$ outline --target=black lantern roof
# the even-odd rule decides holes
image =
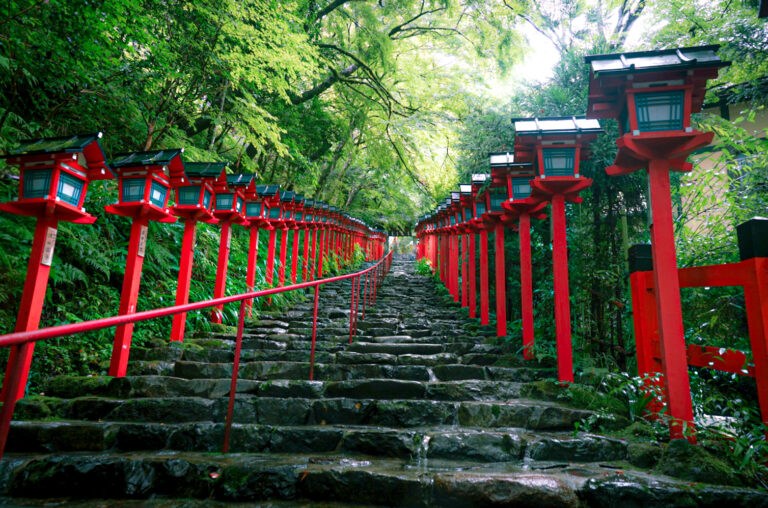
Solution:
[[[255,174],[251,173],[249,174],[233,174],[227,175],[227,185],[230,187],[246,187],[252,184],[255,178]]]
[[[572,116],[568,117],[530,118],[513,118],[512,121],[517,135],[568,134],[598,134],[603,133],[598,120],[591,119],[587,119],[583,116]]]
[[[303,206],[305,201],[305,199],[303,195],[296,193],[294,198],[294,202],[295,204]]]
[[[163,150],[158,150],[117,154],[110,164],[115,168],[146,166],[169,165],[172,163],[173,159],[182,153],[184,149],[165,149]]]
[[[304,206],[307,207],[313,208],[315,204],[315,201],[312,199],[306,199],[304,202]]]
[[[196,179],[203,178],[218,178],[226,168],[228,164],[224,162],[186,162],[184,165],[184,171],[187,177]]]
[[[279,190],[279,185],[256,185],[256,190],[257,194],[261,197],[273,197],[277,195]]]
[[[710,45],[706,46],[622,53],[585,56],[585,62],[589,63],[595,76],[602,75],[612,75],[671,70],[681,70],[701,68],[724,67],[731,64],[722,60],[716,55],[720,45]]]
[[[287,203],[292,203],[296,194],[292,191],[282,191],[280,197],[281,201]]]
[[[91,143],[95,141],[100,144],[98,140],[102,137],[101,133],[93,134],[68,136],[30,140],[26,140],[21,142],[20,146],[9,151],[8,156],[30,155],[52,153],[73,153],[80,152]]]

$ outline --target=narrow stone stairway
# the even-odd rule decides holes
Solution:
[[[234,333],[217,333],[173,346],[160,341],[157,347],[133,350],[128,377],[60,377],[52,379],[43,395],[19,402],[0,476],[0,504],[12,506],[217,506],[232,502],[264,506],[612,506],[768,506],[768,496],[757,490],[693,483],[647,473],[629,464],[627,441],[575,431],[576,422],[599,416],[587,410],[534,399],[533,381],[554,377],[555,371],[521,359],[487,340],[491,333],[442,300],[430,279],[414,274],[413,258],[396,258],[373,307],[368,307],[353,344],[348,344],[350,282],[322,287],[314,381],[308,381],[313,302],[309,301],[279,315],[265,315],[248,325],[244,336],[230,453],[221,455],[234,346]]]

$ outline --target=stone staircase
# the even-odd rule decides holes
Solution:
[[[349,282],[322,288],[314,381],[308,381],[312,309],[311,301],[280,315],[264,316],[245,330],[229,454],[221,455],[234,346],[234,333],[217,333],[207,339],[190,339],[183,345],[134,350],[128,377],[55,377],[42,396],[20,400],[0,475],[0,504],[15,506],[180,506],[218,506],[227,502],[260,503],[264,506],[622,506],[768,506],[768,496],[755,490],[691,483],[651,474],[629,464],[627,441],[573,431],[576,424],[594,413],[532,398],[531,381],[553,377],[555,373],[488,343],[488,332],[442,300],[429,279],[413,274],[413,259],[396,259],[373,308],[369,307],[353,344],[348,345]]]

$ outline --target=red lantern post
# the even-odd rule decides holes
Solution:
[[[294,206],[295,193],[291,191],[284,191],[280,193],[280,197],[283,210],[283,216],[280,225],[281,233],[280,256],[279,277],[278,286],[283,287],[285,282],[287,262],[287,253],[289,232],[294,228],[294,215],[295,211]]]
[[[87,213],[83,207],[89,182],[115,177],[105,160],[105,156],[99,142],[100,134],[24,141],[6,156],[7,165],[19,165],[20,172],[18,200],[0,204],[0,210],[37,219],[23,292],[19,306],[15,332],[30,331],[38,328],[53,258],[57,230],[59,221],[87,224],[93,223],[97,219]],[[8,423],[17,399],[23,398],[34,349],[34,342],[11,348],[2,388],[3,414],[1,425],[6,425],[6,412]],[[11,374],[17,364],[21,364],[19,377],[13,378]],[[3,436],[8,435],[3,428]]]
[[[513,155],[506,153],[491,154],[491,168],[498,178],[506,181],[508,200],[503,202],[502,206],[508,213],[510,219],[517,218],[517,229],[519,233],[520,274],[521,296],[521,314],[523,337],[523,354],[525,359],[533,359],[534,334],[533,323],[533,300],[530,232],[530,222],[531,216],[540,219],[547,217],[539,211],[546,207],[546,202],[539,202],[530,198],[531,192],[530,181],[536,176],[532,164],[515,162]]]
[[[170,208],[175,216],[182,218],[184,222],[184,231],[181,250],[180,263],[176,294],[176,305],[188,304],[196,235],[196,226],[199,221],[214,224],[218,222],[212,212],[215,197],[214,188],[214,183],[216,179],[221,177],[226,168],[226,163],[210,162],[186,162],[184,166],[184,176],[178,185],[174,185],[176,197],[176,205]],[[183,342],[186,322],[186,313],[181,313],[173,316],[170,341]]]
[[[614,164],[605,170],[609,175],[616,176],[644,169],[648,170],[651,234],[659,331],[668,408],[671,417],[670,434],[672,438],[684,438],[684,427],[692,424],[693,415],[691,402],[677,268],[669,178],[669,171],[691,171],[692,165],[685,160],[689,154],[711,142],[713,135],[692,129],[690,114],[701,110],[708,79],[716,78],[720,68],[730,65],[717,57],[718,46],[699,47],[589,56],[584,59],[590,66],[590,80],[588,116],[592,118],[614,118],[618,120],[621,134],[617,141],[618,151]]]
[[[588,144],[603,132],[596,120],[587,120],[581,117],[518,119],[514,120],[516,134],[515,141],[515,154],[517,162],[533,162],[539,173],[538,177],[530,181],[532,202],[550,201],[552,205],[553,251],[553,278],[555,298],[555,318],[559,381],[563,383],[573,383],[572,353],[565,208],[565,201],[577,203],[582,202],[577,193],[591,185],[592,180],[579,174],[579,162],[589,156]]]
[[[483,220],[483,216],[487,213],[485,197],[481,190],[485,185],[486,180],[490,178],[490,174],[472,174],[472,185],[473,195],[475,199],[472,223],[475,232],[480,232],[480,257],[479,261],[480,267],[480,307],[481,325],[489,325],[488,260],[488,247],[487,226]]]
[[[214,290],[214,298],[220,298],[224,296],[226,287],[228,264],[231,246],[232,224],[239,224],[243,225],[247,223],[244,216],[245,200],[245,194],[254,184],[254,174],[238,174],[228,175],[224,174],[216,182],[214,188],[216,193],[214,215],[219,221],[221,227],[217,269]],[[211,322],[216,323],[222,323],[223,304],[212,309]]]
[[[293,284],[297,283],[298,262],[299,256],[299,249],[301,237],[301,232],[304,227],[304,197],[297,193],[294,199],[293,235],[291,262],[292,267],[291,272],[291,280]]]
[[[176,222],[167,206],[171,182],[180,182],[184,176],[184,167],[181,157],[182,149],[170,149],[141,152],[118,154],[111,163],[117,174],[119,183],[119,202],[105,207],[107,212],[132,218],[132,223],[119,311],[119,315],[135,314],[148,235],[148,224],[150,220],[166,223]],[[117,377],[125,376],[131,347],[133,324],[127,324],[116,327],[109,375]]]
[[[255,290],[255,279],[258,257],[259,235],[261,229],[272,232],[274,229],[269,220],[270,201],[263,195],[277,192],[278,186],[260,185],[253,185],[245,189],[244,194],[245,200],[245,217],[247,221],[247,226],[249,230],[249,245],[247,266],[246,273],[246,285],[249,291]],[[247,300],[246,305],[249,318],[252,315],[253,300]]]

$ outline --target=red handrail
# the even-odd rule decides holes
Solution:
[[[245,301],[257,298],[310,287],[314,287],[314,311],[309,380],[313,378],[314,357],[317,323],[317,314],[320,286],[330,283],[366,275],[366,283],[371,272],[376,271],[371,276],[379,279],[386,275],[391,265],[394,247],[375,264],[358,272],[281,287],[249,292],[187,304],[161,308],[129,314],[62,325],[33,330],[0,335],[0,347],[7,347],[59,337],[68,336],[125,324],[139,322],[212,307],[234,302],[240,302],[237,337],[223,452],[227,452],[239,363],[244,323]],[[0,416],[0,459],[2,459],[16,403],[15,389],[6,389]],[[21,374],[22,362],[17,360],[10,368],[11,372],[10,380],[18,380]],[[354,326],[356,335],[356,319],[350,321],[350,326]],[[352,289],[354,295],[355,285],[353,281]]]

